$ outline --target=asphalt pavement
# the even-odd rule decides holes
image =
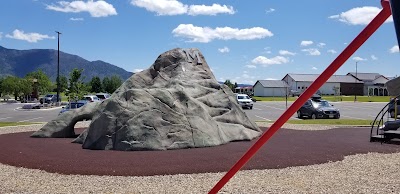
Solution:
[[[341,115],[341,119],[354,119],[369,120],[373,120],[380,111],[387,103],[383,102],[330,102],[335,107],[339,109]],[[277,120],[286,110],[293,102],[288,102],[288,105],[286,107],[286,102],[279,101],[277,102],[273,102],[267,101],[269,102],[258,101],[260,102],[255,102],[252,110],[248,109],[244,109],[244,110],[249,118],[254,121],[266,120],[269,121]],[[289,119],[298,119],[296,113]]]
[[[48,109],[37,109],[25,110],[21,108],[24,104],[20,103],[0,103],[0,122],[47,122],[52,120],[56,118],[61,109],[61,107],[52,108]],[[386,104],[385,102],[380,103],[358,102],[331,102],[335,107],[339,108],[341,115],[341,119],[358,119],[373,120],[379,112]],[[247,115],[251,120],[256,121],[266,120],[269,121],[277,120],[282,114],[286,109],[286,102],[263,102],[259,101],[254,103],[253,109],[246,109],[244,110]],[[296,113],[289,119],[298,119]],[[294,102],[288,102],[288,108],[292,103]]]
[[[0,122],[47,122],[52,120],[56,118],[61,109],[61,107],[50,108],[46,109],[22,109],[22,106],[26,104],[27,103],[0,103]]]

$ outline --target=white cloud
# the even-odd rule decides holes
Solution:
[[[272,58],[268,58],[263,56],[259,56],[255,58],[252,61],[253,64],[259,64],[264,66],[265,67],[270,65],[281,64],[288,63],[289,61],[289,59],[282,56],[276,56]]]
[[[371,59],[374,60],[378,60],[378,59],[375,55],[371,55]]]
[[[272,53],[270,49],[272,48],[269,47],[265,47],[262,52],[263,53],[267,54],[271,54]]]
[[[234,14],[235,12],[232,6],[222,5],[216,4],[211,5],[213,6],[199,5],[190,5],[188,11],[188,15],[194,15],[192,16],[201,15],[211,15],[215,16],[215,15],[224,13],[229,14]],[[159,0],[157,0],[158,3]]]
[[[83,21],[85,19],[81,18],[70,18],[71,21]]]
[[[333,19],[334,19],[347,24],[354,25],[366,25],[371,22],[374,17],[381,11],[381,9],[377,7],[365,6],[363,7],[359,7],[353,8],[345,12],[343,12],[337,15],[333,15],[328,18]],[[393,21],[392,17],[385,21],[388,22]]]
[[[248,64],[249,65],[245,65],[245,67],[252,69],[254,69],[258,67],[256,65]]]
[[[149,11],[157,13],[157,15],[179,15],[187,13],[188,7],[188,5],[184,5],[184,4],[176,0],[131,0],[131,4],[136,6],[139,7],[144,8]]]
[[[398,53],[399,51],[399,47],[400,46],[396,45],[394,46],[389,50],[391,54],[392,53]]]
[[[326,44],[321,42],[320,44],[319,42],[317,46],[321,48],[324,48],[322,47],[326,46]]]
[[[356,56],[356,57],[351,58],[355,61],[366,61],[367,59]]]
[[[151,12],[155,12],[158,16],[169,15],[167,16],[175,15],[179,15],[186,14],[194,16],[199,15],[206,15],[229,14],[234,14],[235,12],[232,6],[222,5],[218,4],[214,4],[210,6],[204,5],[187,5],[177,0],[131,0],[131,4],[138,7],[144,8]]]
[[[229,48],[225,46],[224,48],[219,48],[218,51],[222,53],[226,53],[230,52],[230,49]]]
[[[280,50],[279,53],[281,55],[292,55],[293,56],[297,54],[286,50]]]
[[[331,49],[326,52],[334,54],[338,52],[332,49]]]
[[[313,70],[317,70],[319,68],[315,67],[310,68]]]
[[[143,71],[145,69],[134,69],[133,72],[136,73]]]
[[[192,24],[181,24],[171,32],[175,35],[174,36],[187,38],[192,40],[188,42],[200,42],[205,43],[210,42],[215,39],[226,40],[234,39],[239,40],[248,40],[259,39],[273,36],[272,32],[267,29],[261,28],[262,27],[257,27],[242,29],[227,27],[218,27],[214,29],[207,27],[199,27]]]
[[[271,13],[275,11],[275,9],[274,8],[270,8],[266,10],[267,15],[269,13]]]
[[[93,17],[105,17],[113,15],[117,15],[116,9],[114,8],[112,4],[107,3],[107,2],[102,0],[98,1],[88,0],[87,2],[81,1],[74,1],[70,2],[64,1],[59,1],[58,4],[47,5],[46,8],[50,10],[68,13],[73,12],[71,13],[88,12]]]
[[[0,33],[0,41],[2,38],[3,33],[1,31]]]
[[[307,52],[308,52],[308,55],[316,56],[321,55],[320,51],[318,49],[312,48],[308,48],[310,49],[303,49],[300,51]]]
[[[14,30],[12,35],[8,34],[7,33],[6,37],[9,38],[20,40],[24,40],[33,43],[35,43],[41,40],[46,39],[55,39],[55,37],[54,36],[50,36],[37,33],[24,33],[24,31],[16,29],[17,30]]]
[[[278,80],[280,79],[272,78],[267,78],[264,80]]]
[[[313,44],[313,41],[301,41],[301,44],[299,45],[304,46],[308,46]]]

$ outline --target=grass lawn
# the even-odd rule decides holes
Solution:
[[[391,97],[389,96],[358,96],[356,97],[358,102],[389,102]],[[322,100],[323,99],[334,102],[341,101],[350,101],[354,102],[354,96],[322,96]],[[284,97],[262,97],[254,96],[254,98],[258,101],[286,101],[286,98]],[[288,101],[294,101],[298,98],[296,97],[288,97]]]
[[[294,124],[311,124],[330,125],[354,125],[358,126],[363,125],[372,125],[370,124],[374,121],[372,120],[366,120],[348,119],[306,119],[304,120],[288,120],[287,123]],[[262,122],[267,122],[265,121],[259,121]],[[257,122],[259,122],[258,120]]]
[[[0,122],[0,127],[13,126],[28,125],[34,124],[38,124],[40,123],[30,122]]]

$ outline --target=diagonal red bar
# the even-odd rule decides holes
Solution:
[[[345,49],[306,90],[280,117],[260,138],[221,179],[209,192],[209,194],[215,194],[238,172],[255,154],[278,130],[306,101],[308,99],[334,74],[355,51],[378,29],[385,21],[391,14],[390,6],[388,0],[382,0],[381,3],[383,7],[381,11],[361,32]]]

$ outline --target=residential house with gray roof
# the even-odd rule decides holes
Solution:
[[[390,79],[378,73],[359,73],[349,72],[347,75],[351,76],[364,83],[363,88],[363,95],[378,96],[388,96],[388,91],[385,85],[387,81],[391,80]]]
[[[262,96],[281,97],[285,96],[288,94],[288,90],[289,86],[285,81],[279,80],[259,80],[254,84],[253,88],[254,92],[254,96]]]
[[[346,75],[333,75],[328,79],[326,83],[321,86],[318,92],[323,95],[363,95],[363,81],[356,79],[352,76]],[[295,90],[301,93],[305,91],[311,84],[314,81],[318,78],[319,74],[296,74],[290,73],[286,74],[282,81],[285,81],[289,86],[290,90]]]

